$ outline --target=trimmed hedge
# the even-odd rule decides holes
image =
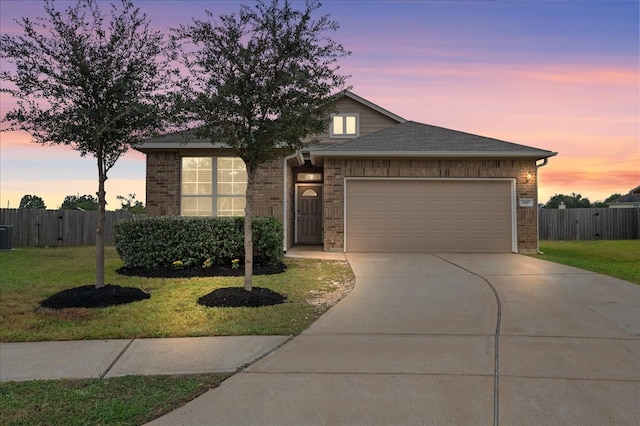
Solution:
[[[116,250],[124,263],[124,267],[133,268],[148,268],[171,267],[175,261],[181,261],[184,267],[201,267],[208,258],[213,265],[230,265],[232,259],[240,259],[240,265],[244,265],[244,217],[200,217],[158,216],[124,220],[114,224],[114,242]],[[283,230],[281,222],[274,217],[253,217],[252,221],[254,252],[254,264],[273,266],[281,264],[283,260]]]

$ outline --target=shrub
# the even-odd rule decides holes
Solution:
[[[205,261],[213,265],[230,265],[233,259],[240,259],[244,264],[244,217],[197,217],[159,216],[124,220],[114,224],[114,241],[116,249],[126,268],[146,268],[171,267],[177,261],[181,261],[184,267],[202,267]],[[254,264],[276,266],[283,261],[283,231],[281,222],[271,217],[254,217],[252,225],[254,248]]]

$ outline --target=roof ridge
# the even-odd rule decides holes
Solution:
[[[418,122],[410,120],[343,142],[332,144],[314,152],[318,155],[357,155],[410,155],[436,156],[438,155],[451,156],[456,154],[487,157],[493,155],[504,157],[511,155],[515,157],[523,156],[530,157],[546,158],[558,154],[551,151],[466,132]]]

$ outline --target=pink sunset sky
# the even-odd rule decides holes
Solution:
[[[343,72],[351,75],[349,82],[354,93],[406,119],[559,152],[539,173],[539,201],[546,202],[553,194],[577,192],[595,202],[615,193],[625,193],[640,184],[639,2],[629,1],[364,1],[325,1],[319,12],[330,14],[342,27],[332,36],[353,53],[341,63]],[[66,195],[96,194],[97,170],[94,158],[83,158],[69,148],[34,145],[27,134],[3,131],[0,135],[0,207],[17,207],[23,194],[42,196],[48,208],[58,208]],[[205,8],[217,15],[239,10],[239,1],[178,1],[138,0],[133,2],[148,14],[153,26],[162,30],[189,22],[192,17],[202,17]],[[116,196],[134,193],[145,202],[145,155],[132,150],[111,170],[107,184],[108,210],[121,206]],[[35,0],[1,0],[0,23],[2,34],[16,32],[15,18],[43,16],[42,2]],[[1,115],[13,106],[13,100],[0,93]],[[57,0],[58,9],[70,3]]]

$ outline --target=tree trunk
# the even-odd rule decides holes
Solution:
[[[96,278],[95,285],[96,289],[102,288],[105,284],[104,282],[105,272],[105,252],[104,229],[106,218],[106,203],[105,182],[107,178],[103,165],[102,158],[98,158],[99,180],[99,186],[97,194],[98,200],[98,215],[96,233]]]
[[[255,168],[247,166],[247,174],[248,176],[246,194],[245,216],[244,225],[244,240],[245,260],[244,264],[245,268],[244,289],[247,291],[252,291],[253,263],[253,250],[252,227],[252,217],[253,195],[255,180]]]

